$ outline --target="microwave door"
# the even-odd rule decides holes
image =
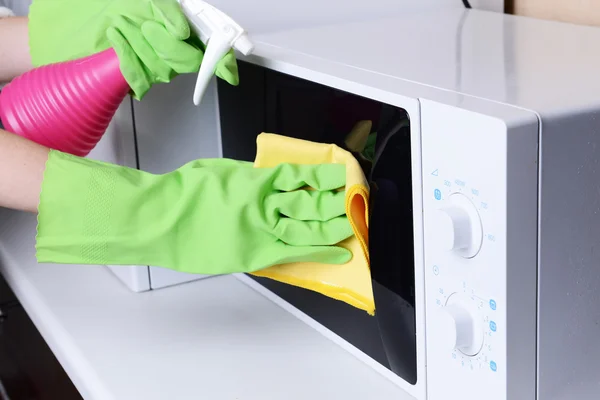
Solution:
[[[415,277],[413,227],[411,139],[411,126],[408,112],[403,108],[240,61],[239,67],[246,84],[235,87],[219,82],[220,121],[224,156],[251,161],[255,158],[256,148],[255,139],[257,133],[266,132],[322,143],[333,143],[352,152],[358,160],[371,186],[370,246],[372,279],[376,307],[375,316],[319,293],[265,278],[249,275],[250,279],[257,282],[378,364],[376,368],[406,389],[418,388],[424,377],[417,361],[417,342],[416,313],[421,312],[415,302]],[[368,149],[358,153],[347,148],[347,137],[359,123],[363,129],[371,123]],[[375,149],[371,148],[375,137]]]

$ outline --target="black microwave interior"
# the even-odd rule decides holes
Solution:
[[[417,373],[415,308],[414,244],[412,204],[410,116],[403,109],[244,62],[239,62],[240,86],[234,87],[218,79],[220,119],[224,157],[252,161],[256,153],[256,137],[258,133],[267,132],[318,142],[334,143],[346,149],[344,139],[356,123],[365,120],[372,121],[371,137],[375,144],[371,152],[353,153],[359,160],[371,187],[370,204],[369,250],[371,255],[371,270],[376,306],[375,318],[342,302],[331,299],[317,293],[264,278],[251,277],[410,383],[416,383]]]

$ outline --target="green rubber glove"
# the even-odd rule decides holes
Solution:
[[[176,0],[34,0],[29,9],[29,45],[33,65],[38,66],[81,58],[104,50],[110,47],[114,48],[119,58],[122,73],[132,90],[132,94],[137,100],[141,99],[154,83],[169,82],[178,74],[198,72],[204,53],[204,45],[191,31],[185,16]],[[233,85],[237,85],[239,81],[237,63],[232,49],[219,63],[215,71],[216,75]]]
[[[224,159],[209,159],[193,161],[168,174],[156,175],[133,169],[77,157],[52,150],[46,166],[38,212],[38,230],[36,242],[36,254],[39,262],[58,263],[158,266],[189,273],[216,274],[251,272],[277,264],[292,262],[346,263],[353,257],[348,250],[334,245],[354,234],[345,213],[344,191],[336,190],[345,186],[345,166],[340,164],[302,165],[282,164],[274,168],[256,168],[250,163]],[[306,190],[306,185],[317,190]]]

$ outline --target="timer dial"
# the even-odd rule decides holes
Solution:
[[[448,199],[446,204],[435,212],[435,242],[441,247],[449,251],[453,251],[465,258],[471,258],[477,255],[481,247],[483,238],[483,230],[479,214],[473,203],[463,193],[453,193]]]
[[[468,297],[457,294],[453,294],[448,299],[445,306],[438,310],[436,329],[444,347],[449,351],[456,349],[468,356],[473,356],[479,353],[483,347],[484,335],[483,323],[478,311],[471,300]]]

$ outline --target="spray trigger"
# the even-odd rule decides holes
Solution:
[[[198,106],[215,71],[218,63],[232,47],[245,55],[250,55],[255,48],[244,29],[230,17],[221,11],[202,0],[179,0],[183,11],[187,18],[192,29],[206,46],[204,57],[198,74],[193,97],[194,104]]]

